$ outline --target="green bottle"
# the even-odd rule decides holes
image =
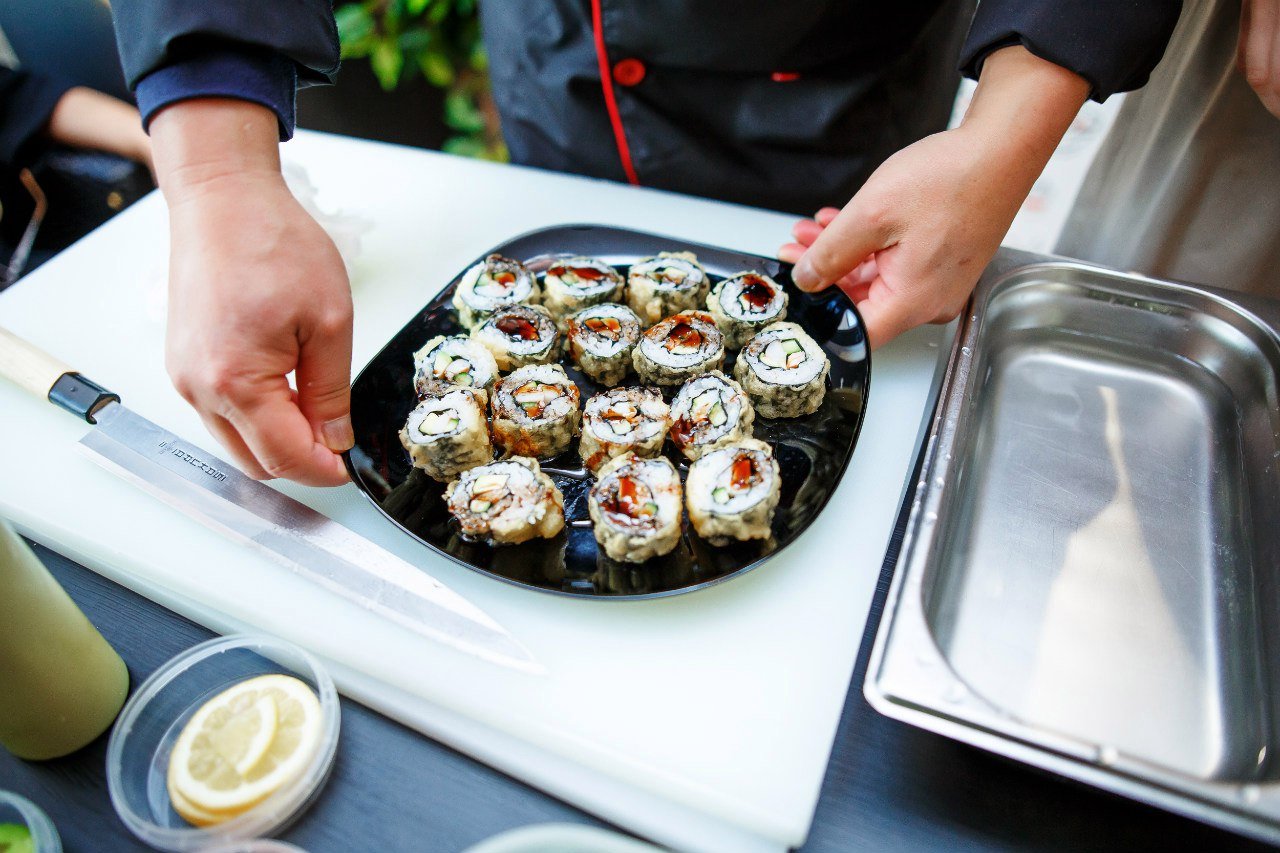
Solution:
[[[67,755],[90,743],[110,726],[121,709],[128,692],[129,676],[123,660],[98,632],[25,543],[0,518],[0,686],[0,745],[22,759],[41,760]]]

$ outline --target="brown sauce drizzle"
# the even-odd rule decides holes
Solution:
[[[691,443],[696,426],[690,418],[686,417],[681,417],[674,422],[670,429],[669,433],[674,443],[681,447],[685,447]]]
[[[703,334],[688,323],[681,320],[674,325],[668,333],[664,345],[669,351],[678,346],[683,346],[695,348],[701,346],[703,339]]]
[[[609,317],[588,317],[581,324],[591,331],[597,334],[612,340],[617,340],[621,330],[621,324],[617,318]]]
[[[580,279],[590,281],[596,281],[604,279],[608,277],[608,273],[597,268],[585,266],[570,267],[566,265],[557,265],[548,269],[547,274],[562,278],[570,271]]]
[[[730,485],[733,489],[741,491],[750,488],[759,478],[753,458],[749,455],[743,455],[735,459],[732,465]]]
[[[538,331],[534,324],[528,320],[521,317],[507,315],[499,318],[495,324],[498,329],[512,339],[529,341],[538,339]]]
[[[743,285],[740,292],[742,297],[756,310],[763,310],[771,303],[775,295],[773,288],[761,277],[757,275],[749,275],[742,278]]]
[[[651,499],[650,490],[629,476],[623,475],[616,478],[617,485],[600,504],[607,514],[617,516],[626,521],[640,521],[653,515],[646,505]]]

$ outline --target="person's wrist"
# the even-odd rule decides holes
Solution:
[[[969,108],[957,130],[974,144],[985,160],[1002,165],[1002,170],[1036,178],[1089,95],[1089,83],[1074,72],[1036,56],[1019,44],[999,49],[986,58],[980,79]]]
[[[283,186],[278,147],[278,121],[273,111],[256,103],[228,98],[200,98],[175,103],[160,110],[151,118],[150,131],[152,155],[160,186],[171,204],[218,188],[247,184]]]

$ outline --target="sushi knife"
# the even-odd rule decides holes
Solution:
[[[224,535],[257,547],[294,573],[410,630],[495,664],[537,674],[545,671],[528,650],[482,610],[417,568],[307,506],[247,476],[228,463],[192,445],[124,407],[119,396],[94,383],[26,341],[0,327],[0,375],[95,425],[79,442],[97,462]]]

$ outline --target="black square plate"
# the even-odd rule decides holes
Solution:
[[[546,270],[555,255],[580,254],[599,258],[625,272],[629,264],[662,251],[693,251],[714,282],[746,269],[770,275],[787,289],[790,299],[787,319],[803,326],[831,357],[828,392],[820,410],[799,419],[755,419],[754,434],[772,445],[781,468],[782,489],[770,540],[713,547],[700,540],[687,525],[680,545],[670,554],[636,565],[615,562],[598,550],[588,516],[585,496],[593,480],[583,473],[576,447],[543,465],[564,493],[567,527],[557,538],[495,548],[463,539],[444,504],[443,486],[413,468],[397,434],[415,404],[413,353],[433,336],[463,333],[449,304],[460,274],[389,341],[357,377],[352,388],[352,411],[356,443],[345,459],[353,481],[394,524],[426,545],[461,564],[519,586],[565,595],[619,598],[648,598],[697,590],[753,569],[797,539],[827,504],[851,458],[864,417],[870,378],[870,359],[861,320],[852,304],[835,288],[817,295],[802,294],[791,281],[790,266],[774,259],[692,243],[679,239],[603,226],[565,225],[535,231],[515,238],[490,250],[528,263],[535,272]],[[565,360],[563,364],[580,389],[584,400],[603,389]],[[688,469],[679,453],[667,449],[683,474]],[[724,370],[731,375],[733,357],[730,353]]]

